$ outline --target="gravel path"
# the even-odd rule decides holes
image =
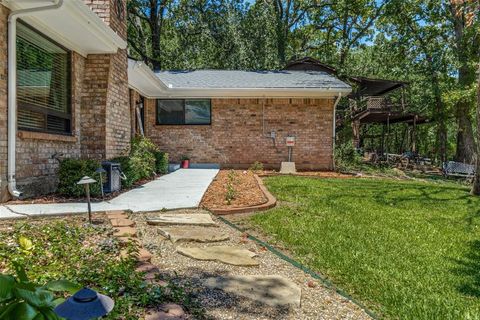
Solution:
[[[148,226],[145,221],[146,217],[155,217],[162,213],[132,214],[132,219],[136,221],[139,234],[145,247],[151,251],[154,255],[152,263],[158,265],[166,278],[175,279],[176,282],[192,287],[200,301],[201,305],[207,310],[207,316],[216,319],[346,319],[371,319],[362,309],[312,278],[308,275],[279,258],[269,251],[262,248],[252,241],[245,239],[241,233],[214,218],[218,223],[218,227],[208,227],[214,232],[224,232],[230,236],[230,240],[218,243],[209,244],[197,243],[182,243],[181,246],[196,246],[223,245],[242,246],[256,253],[260,265],[256,267],[239,267],[212,261],[199,261],[186,257],[175,252],[175,246],[159,234],[156,226]],[[251,300],[217,290],[209,290],[202,287],[199,280],[206,278],[228,274],[233,275],[279,275],[289,279],[296,283],[302,290],[301,308],[291,307],[269,307]],[[208,213],[202,210],[180,210],[176,211],[169,211],[168,214],[179,213]]]

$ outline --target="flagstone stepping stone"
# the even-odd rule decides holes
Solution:
[[[150,263],[146,262],[143,262],[139,264],[135,270],[137,272],[150,272],[152,271],[159,272],[159,268],[156,266]]]
[[[121,211],[108,211],[106,214],[109,219],[124,218],[124,219],[128,218],[128,216],[125,212]]]
[[[129,219],[121,218],[112,218],[114,219],[110,219],[110,221],[113,227],[131,227],[135,226],[135,222]]]
[[[191,258],[199,260],[219,261],[228,264],[240,266],[257,266],[259,263],[252,258],[257,255],[256,254],[246,249],[242,248],[226,246],[213,246],[209,247],[202,248],[198,247],[178,247],[177,252]]]
[[[160,225],[164,226],[173,225],[187,225],[210,226],[216,226],[216,224],[211,218],[210,214],[173,214],[171,215],[163,215],[153,218],[147,219],[147,223],[151,225]]]
[[[183,242],[201,242],[203,243],[224,241],[229,239],[229,236],[223,233],[212,232],[212,230],[208,228],[182,227],[179,227],[172,228],[162,228],[158,229],[159,233],[166,238],[171,240],[172,243]]]
[[[145,315],[145,320],[181,320],[186,319],[186,315],[182,307],[179,305],[171,303],[167,303],[169,304],[164,304],[159,307],[159,310],[152,310],[148,311],[146,317]]]
[[[214,277],[205,279],[204,283],[207,288],[214,289],[220,289],[225,292],[234,294],[251,299],[258,302],[271,306],[275,306],[293,305],[300,308],[301,300],[301,288],[291,281],[283,277],[275,275],[254,275],[240,276],[233,275],[222,277]]]
[[[136,237],[136,228],[128,227],[115,227],[115,231],[113,235],[116,237]]]

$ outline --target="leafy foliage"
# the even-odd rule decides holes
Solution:
[[[148,283],[143,280],[143,273],[135,271],[137,264],[133,256],[138,249],[135,243],[122,244],[110,236],[111,228],[101,225],[93,226],[89,224],[81,225],[80,220],[68,219],[17,223],[13,227],[0,233],[0,266],[2,270],[16,270],[17,277],[5,274],[0,276],[0,310],[4,311],[3,307],[12,301],[27,302],[29,306],[22,303],[17,311],[33,315],[38,309],[51,316],[50,309],[59,302],[56,292],[73,292],[78,288],[76,284],[89,287],[114,299],[115,307],[107,319],[118,319],[135,320],[141,318],[145,309],[167,301],[180,303],[199,319],[203,317],[201,308],[192,300],[192,296],[182,288],[172,283],[166,289],[154,283]],[[35,319],[27,317],[0,317],[0,319]],[[17,287],[23,290],[16,298]],[[26,266],[25,270],[16,266]],[[46,283],[42,287],[36,283]],[[121,257],[120,252],[126,252]],[[29,254],[24,253],[28,249]]]
[[[167,174],[168,172],[169,157],[168,153],[159,151],[155,151],[154,154],[156,161],[156,166],[155,164],[156,170],[156,172],[159,174]]]
[[[153,176],[157,170],[157,158],[156,153],[159,152],[157,146],[148,138],[138,136],[132,139],[130,151],[128,156],[122,156],[111,159],[111,161],[120,163],[121,169],[127,179],[122,179],[122,186],[127,187],[131,187],[136,182],[142,179],[148,178]],[[168,155],[166,160],[168,163]],[[160,164],[164,166],[164,163]]]
[[[82,177],[87,176],[99,181],[98,174],[94,172],[101,166],[99,161],[87,159],[65,159],[60,162],[59,175],[59,183],[57,191],[60,194],[66,196],[81,197],[85,196],[85,190],[83,185],[77,185],[77,183]],[[90,192],[92,196],[101,195],[100,183],[94,183],[90,185]]]

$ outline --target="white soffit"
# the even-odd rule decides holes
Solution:
[[[37,12],[30,16],[23,17],[22,20],[62,45],[71,50],[75,51],[84,56],[91,54],[105,54],[116,53],[118,49],[125,49],[128,44],[85,4],[80,0],[64,0],[62,7],[56,10],[51,10],[43,12]],[[51,5],[55,2],[51,0],[3,0],[2,4],[6,6],[11,10],[17,10]]]

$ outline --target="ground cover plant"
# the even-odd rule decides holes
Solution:
[[[192,297],[181,288],[171,283],[166,288],[143,281],[143,274],[135,271],[136,263],[131,255],[137,250],[133,244],[123,246],[111,236],[111,228],[101,225],[95,226],[82,224],[81,220],[65,219],[58,220],[18,222],[13,225],[2,225],[0,235],[0,271],[2,275],[15,274],[15,265],[21,265],[25,267],[28,278],[33,282],[43,285],[55,280],[64,279],[81,286],[88,286],[115,299],[115,308],[107,319],[125,319],[132,320],[141,318],[146,308],[166,302],[175,302],[184,305],[189,312],[195,314],[198,318],[202,317],[201,309],[193,302]],[[121,249],[129,253],[124,258],[120,258]],[[20,244],[26,241],[31,244],[27,246]]]
[[[390,179],[322,179],[282,176],[266,178],[266,184],[280,202],[279,206],[265,213],[260,213],[251,218],[252,223],[290,249],[295,257],[305,264],[328,277],[337,285],[364,303],[381,316],[392,319],[479,319],[480,310],[480,199],[469,195],[469,187],[445,182],[402,181]]]

